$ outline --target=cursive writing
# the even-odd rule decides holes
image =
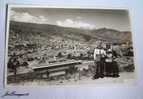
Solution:
[[[4,93],[5,94],[0,97],[11,96],[15,96],[19,97],[24,96],[28,96],[30,94],[28,93],[18,93],[15,91],[7,91]]]

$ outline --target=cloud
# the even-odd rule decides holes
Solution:
[[[94,25],[80,21],[75,21],[71,19],[67,19],[63,21],[57,20],[56,23],[57,25],[67,27],[81,28],[87,29],[91,29],[95,28],[95,25]]]
[[[16,12],[12,10],[11,9],[10,16],[10,20],[21,22],[25,22],[34,23],[43,24],[47,24],[48,22],[48,18],[44,16],[34,16],[27,12],[23,12],[19,13],[21,12]]]
[[[82,17],[78,16],[77,15],[76,19],[82,19]]]

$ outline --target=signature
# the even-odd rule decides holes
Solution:
[[[15,91],[7,91],[4,93],[5,94],[0,97],[11,96],[15,96],[19,97],[24,96],[29,96],[29,93],[18,93]]]

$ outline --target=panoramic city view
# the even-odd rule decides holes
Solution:
[[[49,85],[62,85],[93,84],[100,84],[129,83],[133,83],[135,78],[135,72],[134,57],[132,41],[132,36],[130,22],[129,18],[128,11],[124,10],[118,10],[92,9],[52,8],[42,8],[14,7],[9,10],[9,27],[7,35],[8,41],[7,40],[6,73],[6,84],[14,86],[27,86],[27,85],[31,86],[36,85],[36,86]]]

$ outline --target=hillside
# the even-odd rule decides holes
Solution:
[[[119,31],[111,29],[106,28],[102,28],[93,30],[88,30],[75,28],[63,27],[58,26],[49,24],[41,24],[27,23],[11,21],[10,24],[10,33],[10,37],[17,34],[18,35],[25,40],[28,39],[32,39],[32,36],[37,37],[35,36],[39,35],[44,38],[51,38],[51,36],[62,37],[66,39],[68,39],[80,41],[89,42],[99,40],[99,39],[102,40],[109,42],[123,42],[130,41],[131,39],[131,33],[127,31]]]

